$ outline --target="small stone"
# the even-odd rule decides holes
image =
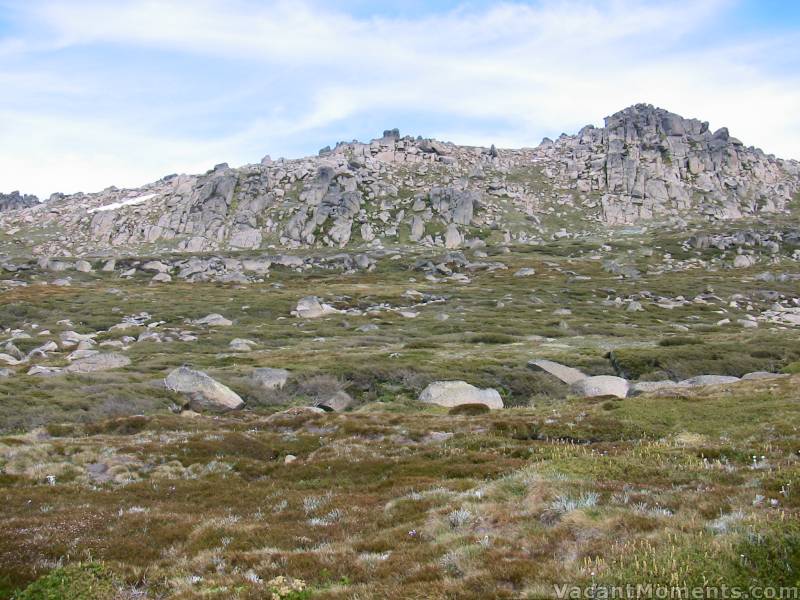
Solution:
[[[341,312],[328,304],[321,303],[319,299],[315,296],[307,296],[298,301],[294,314],[299,317],[308,319],[320,317]]]
[[[233,324],[230,320],[217,313],[212,313],[200,319],[193,321],[193,324],[198,325],[205,325],[211,327],[227,327]]]
[[[247,339],[236,338],[229,343],[229,350],[236,352],[251,352],[257,344],[257,343],[251,340]]]
[[[84,273],[88,273],[93,271],[92,265],[88,261],[84,260],[80,260],[75,263],[75,269],[80,272]]]
[[[168,273],[164,272],[160,272],[155,275],[151,278],[151,283],[168,283],[172,281],[172,277]]]

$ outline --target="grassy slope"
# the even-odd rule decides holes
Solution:
[[[800,359],[800,344],[794,331],[772,326],[747,331],[734,324],[746,311],[727,306],[728,296],[763,288],[794,295],[793,282],[756,283],[751,277],[765,269],[648,273],[664,250],[685,259],[673,239],[649,239],[657,256],[642,256],[638,239],[622,239],[607,254],[644,272],[642,280],[625,280],[606,273],[592,256],[600,245],[566,241],[492,257],[508,264],[508,271],[473,274],[471,283],[432,283],[408,267],[414,260],[382,261],[376,273],[348,275],[332,272],[299,273],[276,269],[266,283],[243,286],[177,283],[160,287],[98,275],[78,275],[69,289],[32,284],[1,293],[0,325],[63,331],[56,321],[70,317],[80,333],[107,329],[126,315],[146,311],[164,322],[160,330],[192,330],[198,342],[139,343],[126,352],[134,362],[129,368],[90,376],[28,377],[20,373],[0,382],[0,528],[0,598],[63,563],[102,561],[104,568],[72,568],[70,578],[111,573],[117,586],[144,589],[152,597],[263,597],[267,581],[280,574],[304,579],[318,598],[531,597],[552,594],[554,583],[675,582],[795,582],[798,576],[797,485],[798,377],[656,397],[608,401],[565,400],[566,388],[525,367],[530,358],[553,357],[596,374],[615,372],[607,353],[612,350],[618,367],[641,379],[781,368]],[[204,369],[245,396],[250,409],[238,415],[187,420],[167,414],[173,398],[159,383],[170,369],[185,363]],[[452,417],[434,409],[421,410],[413,399],[429,380],[462,379],[499,388],[511,410],[484,416]],[[422,307],[414,320],[392,312],[300,322],[288,315],[298,298],[313,293],[342,307],[409,306],[408,288],[445,296],[446,303]],[[353,413],[309,417],[274,416],[274,401],[301,403],[335,377],[360,403]],[[723,301],[666,309],[644,300],[645,312],[629,312],[601,301],[640,293],[691,298],[711,288]],[[294,378],[278,399],[252,389],[243,377],[254,366],[289,367]],[[231,328],[208,330],[185,322],[216,311],[235,321]],[[255,353],[230,354],[226,344],[237,336],[258,341]],[[536,277],[514,278],[519,267],[535,267]],[[381,330],[364,335],[355,327],[376,322]],[[26,351],[49,337],[17,342]],[[753,299],[754,310],[770,307],[766,300]],[[62,354],[47,364],[66,364]],[[453,433],[446,441],[431,432]],[[724,316],[734,325],[715,325]],[[299,459],[284,465],[288,453]]]

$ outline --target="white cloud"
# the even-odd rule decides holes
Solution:
[[[733,0],[697,0],[688,14],[685,3],[624,0],[602,3],[586,1],[545,1],[535,5],[505,3],[409,18],[359,17],[332,10],[324,3],[199,0],[119,0],[115,2],[32,0],[19,9],[29,28],[0,43],[0,83],[12,80],[23,94],[80,95],[82,85],[88,104],[102,98],[109,73],[84,68],[73,79],[36,63],[37,57],[133,48],[148,52],[153,79],[160,75],[158,56],[179,56],[193,66],[182,78],[195,83],[208,77],[207,94],[182,106],[154,94],[147,106],[128,104],[117,89],[118,110],[94,114],[91,110],[66,112],[55,100],[28,109],[0,99],[0,189],[18,187],[26,191],[98,189],[107,185],[136,185],[173,171],[202,170],[224,159],[234,163],[258,160],[259,153],[288,154],[328,135],[351,140],[366,115],[385,114],[385,125],[393,126],[403,119],[428,123],[429,130],[406,133],[441,136],[466,144],[536,145],[542,136],[574,131],[585,123],[602,124],[603,117],[636,102],[648,101],[688,116],[709,119],[713,127],[726,126],[743,141],[780,155],[800,157],[800,76],[797,69],[774,69],[776,55],[797,67],[798,36],[742,39],[735,43],[704,38],[704,32],[729,9]],[[221,61],[252,73],[231,90],[205,72],[205,61]],[[221,132],[201,134],[184,125],[189,118],[217,120]],[[245,123],[229,117],[240,112],[253,116]],[[280,83],[268,90],[259,81],[273,78]]]

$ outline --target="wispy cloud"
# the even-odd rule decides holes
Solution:
[[[330,8],[332,3],[195,0],[118,0],[113,3],[92,0],[3,2],[0,7],[11,7],[10,28],[0,40],[0,80],[19,92],[0,101],[0,189],[18,188],[39,193],[139,184],[174,171],[201,170],[223,160],[238,163],[257,161],[263,153],[295,156],[339,140],[375,135],[382,127],[399,126],[407,132],[478,144],[534,145],[544,136],[574,130],[635,102],[646,101],[729,128],[744,141],[780,155],[800,156],[800,55],[800,25],[769,36],[755,30],[732,36],[719,25],[738,4],[733,0],[697,0],[688,16],[683,2],[642,0],[484,3],[423,11],[413,16]]]

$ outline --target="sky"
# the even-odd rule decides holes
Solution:
[[[686,116],[709,121],[713,130],[724,125],[743,142],[785,158],[800,158],[800,3],[796,0],[584,0],[490,1],[353,0],[0,0],[0,193],[16,190],[46,198],[52,193],[96,192],[110,185],[136,187],[173,173],[201,173],[223,161],[235,166],[259,161],[264,156],[294,158],[313,154],[336,141],[370,140],[388,129],[466,144],[505,147],[536,146],[543,137],[577,132],[585,124],[603,125],[603,118],[637,102],[647,102]]]

